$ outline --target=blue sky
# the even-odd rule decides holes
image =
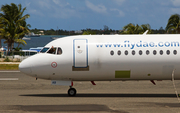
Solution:
[[[119,30],[124,28],[122,27],[130,23],[139,24],[139,25],[144,24],[150,24],[152,29],[159,29],[161,26],[165,28],[169,17],[173,14],[180,14],[180,0],[1,0],[0,5],[8,4],[13,3],[17,4],[21,3],[23,7],[27,7],[25,14],[29,13],[31,18],[27,19],[27,23],[31,24],[31,28],[46,29],[51,29],[51,28],[56,30],[58,25],[58,29],[71,30],[79,30],[88,28],[95,29],[103,29],[106,24],[109,28]]]

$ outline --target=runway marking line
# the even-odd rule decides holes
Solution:
[[[4,81],[3,80],[5,81],[8,80],[6,81],[11,80],[19,80],[19,78],[0,78],[0,81]],[[0,71],[0,73],[8,73],[13,72],[14,73],[19,72],[21,71]]]
[[[19,78],[0,78],[0,81],[2,81],[5,80],[3,81],[8,80],[19,80]]]
[[[4,73],[13,72],[21,72],[19,71],[0,71],[0,73]]]

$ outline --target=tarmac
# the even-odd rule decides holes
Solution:
[[[0,113],[62,113],[116,113],[180,113],[180,104],[176,96],[172,81],[155,81],[157,85],[153,85],[150,81],[111,81],[113,82],[107,81],[103,82],[99,81],[95,81],[96,85],[92,85],[91,82],[74,82],[74,87],[77,91],[77,95],[74,97],[69,97],[67,94],[67,90],[70,88],[66,86],[52,86],[51,81],[38,79],[38,80],[29,76],[25,75],[17,70],[18,71],[0,71]],[[174,81],[178,92],[180,92],[180,81]]]

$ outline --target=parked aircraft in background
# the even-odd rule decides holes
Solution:
[[[172,80],[172,73],[174,73],[175,79],[178,80],[180,79],[180,35],[170,35],[166,34],[162,35],[148,35],[144,34],[142,35],[92,35],[70,36],[65,38],[61,38],[53,41],[47,44],[39,53],[28,58],[22,61],[19,66],[19,70],[24,73],[33,77],[38,78],[44,79],[51,80],[53,85],[62,85],[71,86],[67,93],[71,96],[76,95],[76,89],[72,88],[73,84],[73,81],[91,81],[92,84],[95,85],[95,81],[116,81],[139,80],[149,80],[155,84],[154,80]]]

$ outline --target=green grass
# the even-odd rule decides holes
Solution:
[[[19,70],[18,66],[20,65],[18,64],[0,64],[0,70]]]

